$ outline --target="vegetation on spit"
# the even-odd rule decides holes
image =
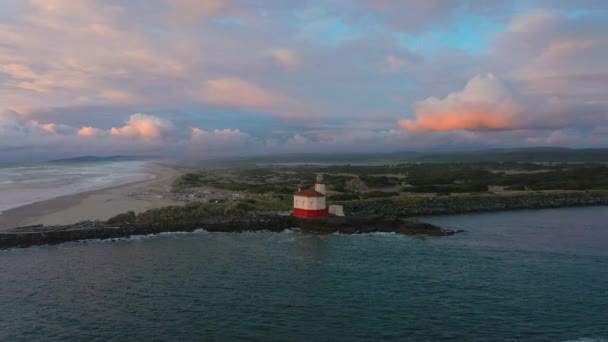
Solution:
[[[599,190],[608,189],[608,166],[604,164],[549,164],[511,163],[436,163],[359,166],[347,165],[323,166],[299,166],[295,167],[281,166],[247,167],[220,170],[214,169],[204,169],[184,175],[174,183],[174,192],[195,187],[207,187],[231,191],[259,194],[289,195],[299,188],[310,187],[316,171],[324,173],[330,194],[341,200],[398,196],[402,193],[473,193],[488,192],[491,187],[501,187],[503,191],[544,190]]]
[[[200,202],[188,203],[182,206],[170,206],[161,208],[153,209],[137,214],[131,211],[117,215],[106,221],[110,224],[137,224],[141,225],[160,224],[180,224],[192,222],[199,222],[206,219],[228,217],[241,217],[246,216],[254,212],[265,212],[291,209],[291,203],[287,205],[278,202],[250,199],[238,201],[217,201],[213,203],[206,203]]]
[[[210,200],[192,201],[182,206],[174,206],[151,210],[141,213],[128,212],[110,219],[107,223],[152,224],[163,224],[195,222],[211,218],[230,217],[241,217],[261,212],[290,211],[293,201],[292,193],[298,189],[312,187],[316,172],[325,174],[329,203],[343,204],[352,214],[372,207],[378,212],[400,213],[404,215],[463,212],[517,208],[535,208],[556,206],[589,205],[606,203],[608,184],[608,166],[598,163],[576,164],[521,163],[509,162],[505,163],[442,163],[374,165],[308,165],[288,166],[284,165],[246,166],[219,168],[203,168],[184,174],[174,182],[173,191],[177,193],[199,189],[241,194],[231,200]]]

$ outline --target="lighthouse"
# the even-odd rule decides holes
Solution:
[[[323,177],[322,175],[317,175],[314,189],[307,189],[299,191],[294,194],[294,201],[293,216],[303,218],[312,218],[325,217],[329,215],[329,212],[326,201],[326,188]]]

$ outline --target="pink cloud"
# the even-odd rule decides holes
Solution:
[[[198,56],[196,44],[183,44],[180,38],[165,39],[146,34],[144,26],[152,23],[143,18],[136,25],[131,19],[137,13],[129,13],[133,8],[128,4],[95,0],[70,1],[62,0],[31,0],[7,22],[0,22],[0,81],[7,91],[3,105],[13,108],[70,106],[80,99],[87,99],[87,104],[122,103],[150,103],[149,99],[159,99],[146,90],[165,88],[183,76],[184,71]],[[158,7],[163,0],[149,4]],[[169,100],[184,100],[176,96]],[[171,94],[167,90],[162,94]]]
[[[480,112],[474,112],[468,111],[464,112],[452,111],[453,112],[433,113],[417,113],[417,120],[400,120],[400,126],[405,129],[416,132],[460,130],[458,129],[473,130],[512,129],[515,125],[506,118],[499,117],[496,113]]]
[[[148,102],[148,99],[126,91],[114,89],[108,89],[106,90],[102,90],[100,96],[104,99],[108,100],[114,103],[143,103]]]
[[[235,78],[226,78],[208,81],[203,91],[203,98],[207,103],[224,106],[231,106],[249,108],[267,108],[289,102],[289,99],[279,94],[252,83]]]
[[[278,48],[270,51],[271,56],[275,59],[276,63],[282,67],[290,70],[294,70],[299,68],[301,64],[300,58],[294,51],[287,49],[282,48]]]
[[[161,119],[157,117],[145,114],[138,113],[130,116],[129,120],[126,122],[125,126],[117,128],[112,128],[110,132],[111,135],[122,136],[141,137],[147,139],[156,139],[165,137],[173,128],[171,122]]]
[[[565,41],[557,42],[550,45],[542,55],[541,54],[541,59],[551,61],[562,60],[567,59],[574,56],[578,53],[585,52],[583,51],[592,47],[593,47],[593,43],[589,41],[567,40]]]
[[[394,56],[391,55],[386,58],[386,63],[391,71],[394,72],[398,71],[403,68],[410,65],[410,63],[408,60]]]
[[[204,1],[196,0],[166,0],[172,8],[174,17],[176,21],[184,23],[191,23],[202,17],[208,17],[226,14],[236,9],[235,6],[231,0],[202,0]]]
[[[11,63],[1,67],[0,70],[16,79],[33,79],[39,76],[27,66],[22,64]]]
[[[83,127],[76,133],[80,136],[85,137],[96,137],[100,136],[104,134],[103,130],[98,129],[90,126],[85,126],[87,127]]]
[[[249,82],[236,78],[226,78],[208,81],[202,90],[200,98],[204,102],[212,105],[244,109],[248,109],[261,110],[276,116],[290,118],[303,118],[320,117],[322,114],[306,105],[300,103],[290,97]]]
[[[57,125],[53,123],[49,123],[45,124],[38,124],[38,128],[39,127],[44,131],[48,133],[55,134],[57,134]]]
[[[432,97],[416,104],[414,109],[416,118],[414,120],[406,119],[400,121],[400,126],[407,130],[415,132],[460,130],[504,130],[518,127],[517,116],[521,110],[504,84],[492,74],[479,75],[470,80],[462,91],[450,94],[443,99]]]

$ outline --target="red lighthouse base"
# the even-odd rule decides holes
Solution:
[[[329,212],[328,209],[316,210],[310,210],[294,208],[293,212],[293,216],[295,217],[304,218],[314,218],[325,217],[329,216]]]

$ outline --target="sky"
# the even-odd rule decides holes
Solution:
[[[608,1],[598,0],[129,0],[0,0],[0,161],[41,160],[79,155],[141,154],[190,159],[262,154],[473,150],[500,147],[562,146],[575,148],[608,146]]]

